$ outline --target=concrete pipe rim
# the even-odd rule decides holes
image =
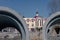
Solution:
[[[53,13],[50,17],[48,17],[44,25],[43,26],[43,37],[44,39],[42,40],[47,40],[46,31],[47,24],[48,24],[50,20],[59,15],[60,17],[60,12],[55,12],[57,13]]]
[[[21,15],[18,14],[18,13],[11,9],[10,8],[1,6],[0,9],[0,11],[10,12],[9,13],[5,15],[8,15],[10,13],[16,17],[20,22],[19,23],[21,22],[23,27],[24,27],[25,34],[26,36],[25,35],[25,39],[22,40],[29,40],[29,34],[27,26],[25,22],[21,16]]]

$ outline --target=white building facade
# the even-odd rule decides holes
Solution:
[[[38,14],[38,12],[36,12],[36,16],[35,16],[32,18],[23,18],[26,22],[27,26],[28,24],[28,29],[31,30],[31,28],[37,28],[35,27],[41,28],[42,27],[46,20],[46,18],[40,17]]]

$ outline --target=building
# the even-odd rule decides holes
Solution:
[[[30,18],[22,18],[25,20],[27,25],[28,25],[28,29],[31,30],[33,28],[37,28],[35,27],[41,28],[45,22],[46,20],[46,18],[44,18],[40,16],[39,17],[38,11],[36,11],[36,15],[34,17]]]

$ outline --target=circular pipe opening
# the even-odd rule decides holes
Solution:
[[[60,30],[60,12],[58,12],[54,14],[49,17],[46,22],[43,28],[43,30],[44,40],[54,40],[60,38],[59,35],[60,37],[60,32],[59,34]]]
[[[15,19],[14,20],[14,16],[13,16],[7,12],[1,11],[0,12],[0,32],[4,29],[9,27],[12,28],[10,27],[17,29],[17,32],[18,30],[21,35],[21,40],[22,40],[22,35],[23,35],[21,31],[21,29],[19,29],[19,25],[22,27],[21,24],[17,23],[19,22]],[[9,15],[8,16],[8,14],[9,14]]]
[[[21,16],[22,15],[20,15],[15,11],[7,7],[0,6],[0,18],[1,16],[0,20],[1,18],[0,23],[1,21],[0,26],[1,26],[0,31],[5,28],[7,27],[11,27],[9,26],[13,27],[12,26],[15,28],[21,33],[22,39],[23,40],[29,40],[29,34],[28,29],[26,24]],[[4,25],[4,26],[3,27],[3,25]]]

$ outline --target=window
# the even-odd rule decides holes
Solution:
[[[34,22],[34,19],[32,19],[32,22]]]
[[[28,26],[30,25],[28,24],[27,24]]]
[[[34,28],[31,28],[31,31],[34,32],[35,32]]]
[[[29,22],[29,19],[27,19],[27,22]]]
[[[34,26],[34,24],[31,25]]]

